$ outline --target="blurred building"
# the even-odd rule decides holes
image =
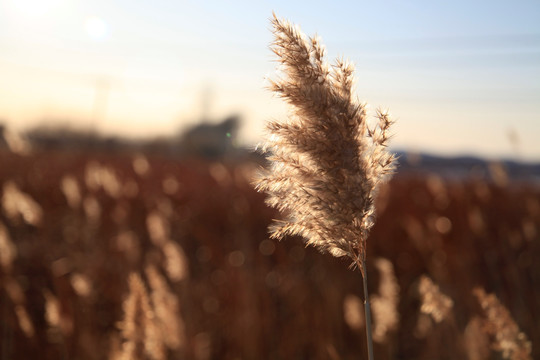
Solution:
[[[183,155],[198,155],[209,158],[221,157],[226,155],[230,155],[235,151],[234,142],[240,122],[239,116],[234,115],[226,118],[221,122],[216,124],[202,123],[187,130],[181,134],[178,142],[179,152]]]

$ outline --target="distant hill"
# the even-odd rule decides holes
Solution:
[[[409,153],[405,151],[398,151],[398,173],[434,173],[449,179],[460,179],[466,177],[477,177],[494,180],[497,177],[504,176],[511,180],[540,182],[540,163],[528,163],[509,160],[489,161],[476,157],[471,156],[449,157],[444,157],[421,153],[417,154]]]

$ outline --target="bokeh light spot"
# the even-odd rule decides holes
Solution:
[[[95,16],[91,16],[86,19],[85,24],[85,29],[87,34],[91,39],[96,40],[103,40],[107,38],[109,34],[109,27],[107,23],[101,18]]]

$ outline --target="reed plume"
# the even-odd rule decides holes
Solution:
[[[399,324],[399,315],[398,311],[399,295],[399,287],[392,263],[388,260],[383,258],[377,258],[375,264],[380,273],[379,295],[373,296],[372,301],[374,321],[374,329],[373,338],[375,342],[380,343],[388,342],[389,333],[396,330]]]
[[[369,129],[367,122],[366,105],[359,102],[354,94],[354,66],[346,60],[339,59],[331,66],[325,61],[325,50],[318,37],[307,38],[299,29],[288,22],[277,18],[275,13],[272,20],[274,41],[271,47],[281,65],[282,76],[270,81],[270,89],[289,103],[291,111],[288,121],[271,121],[268,125],[269,139],[261,148],[267,154],[272,166],[258,177],[256,188],[268,194],[267,203],[285,214],[285,218],[270,225],[271,237],[280,239],[287,235],[299,235],[305,238],[308,244],[337,257],[347,256],[360,268],[364,281],[364,292],[367,300],[367,289],[365,265],[366,241],[370,229],[374,222],[374,200],[378,187],[385,178],[393,172],[393,155],[386,150],[389,128],[392,122],[387,112],[379,110],[375,113],[379,125]],[[368,352],[370,347],[370,312],[366,308],[366,324],[368,336]]]
[[[165,358],[163,340],[156,324],[156,317],[155,312],[151,304],[146,287],[141,277],[135,273],[129,275],[129,294],[123,304],[124,312],[124,318],[119,324],[124,341],[121,352],[119,354],[119,359],[123,360],[132,359],[142,359],[161,360]]]
[[[514,360],[531,360],[532,345],[525,333],[522,332],[514,320],[506,307],[500,303],[499,299],[493,294],[487,294],[483,288],[475,288],[473,291],[481,306],[485,316],[484,327],[485,331],[492,337],[492,348],[500,352],[503,359]]]
[[[272,22],[275,39],[271,47],[282,65],[283,75],[275,80],[270,80],[270,89],[288,102],[292,111],[288,121],[270,121],[267,126],[270,137],[262,147],[267,154],[272,167],[261,174],[257,180],[257,189],[268,193],[267,204],[285,213],[285,219],[275,222],[271,227],[271,237],[280,239],[287,235],[299,235],[305,238],[308,244],[338,257],[348,256],[357,264],[365,258],[366,239],[374,221],[374,198],[380,184],[393,170],[393,155],[386,150],[388,139],[388,130],[392,122],[388,113],[380,110],[375,113],[379,124],[373,129],[368,128],[365,104],[359,103],[353,92],[354,65],[340,58],[330,67],[325,60],[325,50],[317,36],[307,39],[298,28],[285,21],[279,19],[274,15]]]
[[[422,314],[430,315],[436,323],[439,323],[451,316],[454,303],[452,299],[441,292],[440,288],[427,276],[423,275],[420,279],[418,289],[421,299],[421,306],[420,310]]]

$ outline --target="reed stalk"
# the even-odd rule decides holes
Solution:
[[[365,263],[365,259],[362,259],[361,264],[358,265],[362,267],[362,272],[363,274],[362,278],[363,282],[364,300],[365,320],[366,332],[366,336],[368,355],[368,360],[374,360],[373,347],[372,321],[371,318],[371,308],[369,298],[367,283],[367,273]]]

